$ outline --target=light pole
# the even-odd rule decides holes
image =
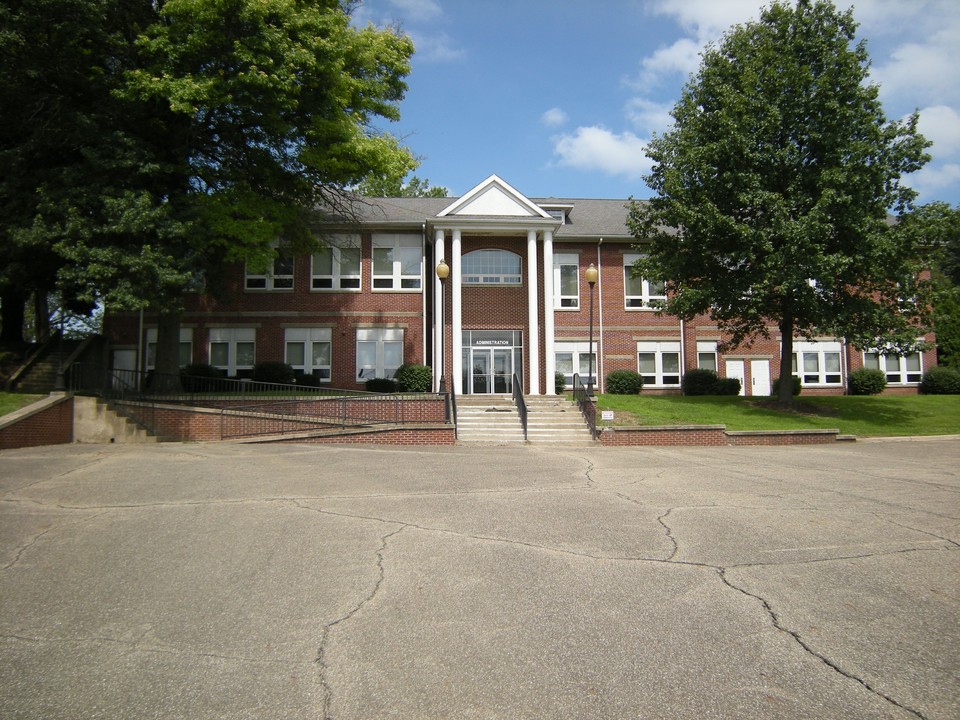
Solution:
[[[445,369],[444,334],[445,287],[450,270],[444,259],[441,259],[436,268],[436,273],[441,285],[441,297],[439,317],[439,349],[440,369],[439,392],[446,393]]]
[[[594,288],[598,278],[598,271],[592,262],[585,274],[588,283],[590,288],[590,306],[589,311],[590,315],[589,326],[588,368],[588,374],[587,395],[592,397],[594,394],[593,371],[593,340]]]

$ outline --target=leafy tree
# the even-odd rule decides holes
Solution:
[[[918,207],[900,220],[897,231],[911,236],[911,241],[926,248],[928,252],[933,284],[933,323],[937,338],[938,364],[960,367],[960,205],[952,209],[947,203],[936,202]]]
[[[628,224],[648,256],[637,263],[635,272],[667,283],[666,311],[685,318],[707,313],[730,337],[730,346],[769,336],[768,323],[777,325],[782,336],[779,402],[790,404],[792,337],[828,332],[846,335],[857,346],[912,347],[920,331],[927,299],[917,278],[919,250],[909,235],[891,231],[887,211],[907,212],[916,193],[901,183],[901,176],[919,169],[928,159],[925,140],[917,131],[917,114],[900,123],[885,120],[876,86],[867,84],[868,54],[863,42],[854,44],[856,24],[850,11],[838,12],[830,2],[801,0],[795,7],[779,1],[762,11],[759,21],[731,28],[718,46],[706,49],[698,72],[685,87],[673,111],[674,127],[651,141],[648,153],[655,163],[647,182],[657,195],[647,203],[633,203]]]
[[[210,282],[223,263],[241,261],[260,267],[268,266],[280,242],[292,249],[311,248],[318,206],[349,212],[349,190],[369,175],[402,177],[416,165],[409,151],[374,125],[378,119],[397,120],[413,47],[409,39],[390,30],[354,29],[349,22],[350,3],[320,0],[45,0],[73,5],[78,29],[91,37],[82,50],[90,56],[73,95],[61,94],[53,70],[43,77],[52,99],[71,110],[89,88],[96,88],[101,113],[90,123],[92,140],[74,164],[60,166],[18,189],[20,197],[39,187],[44,191],[13,228],[27,244],[52,249],[65,261],[58,274],[59,287],[86,301],[99,300],[118,310],[151,306],[160,312],[157,370],[176,371],[179,313],[184,291],[204,276]],[[117,16],[117,31],[106,39],[88,28],[100,24],[104,15]],[[36,5],[23,3],[15,8],[24,25],[38,24]],[[50,176],[71,180],[57,182],[58,192],[45,191]],[[70,41],[66,34],[46,50],[52,54]],[[57,112],[46,105],[39,107],[39,122]],[[11,66],[27,52],[26,47],[11,51]]]
[[[358,185],[357,190],[359,194],[369,197],[447,197],[449,193],[447,188],[439,186],[430,187],[428,179],[422,179],[412,174],[406,183],[403,176],[383,177],[369,177]]]

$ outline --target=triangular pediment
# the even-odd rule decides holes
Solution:
[[[537,217],[550,218],[549,214],[496,175],[491,176],[454,202],[438,214],[438,217],[469,216],[525,217]]]

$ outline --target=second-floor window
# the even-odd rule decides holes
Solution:
[[[327,290],[348,291],[361,289],[361,252],[359,236],[340,236],[331,240],[330,245],[313,254],[311,262],[311,290]]]
[[[579,309],[579,255],[572,253],[556,253],[554,257],[554,308],[559,309]]]
[[[421,238],[417,235],[379,233],[373,235],[372,242],[373,264],[373,290],[420,290],[422,283],[422,255]]]
[[[633,275],[633,263],[643,256],[637,254],[624,254],[624,295],[625,309],[641,309],[653,307],[655,303],[666,299],[664,282],[651,280]]]
[[[263,271],[259,271],[248,266],[245,273],[245,289],[250,290],[292,290],[294,286],[294,256],[280,251],[267,269]]]
[[[519,285],[522,281],[521,274],[521,259],[519,255],[505,250],[497,249],[484,249],[470,252],[463,255],[462,260],[462,283],[467,284]]]

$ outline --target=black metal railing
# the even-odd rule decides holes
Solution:
[[[416,400],[437,400],[437,395],[430,393],[378,393],[322,387],[268,383],[242,379],[185,375],[174,376],[125,370],[110,370],[90,364],[75,364],[70,369],[67,388],[78,394],[96,395],[123,404],[120,411],[156,434],[165,435],[157,422],[158,407],[174,405],[195,408],[206,413],[217,412],[220,418],[220,439],[287,434],[317,430],[392,424],[437,423],[436,406]]]
[[[573,375],[573,398],[580,409],[591,431],[592,438],[596,440],[598,436],[598,432],[596,418],[596,406],[595,397],[589,392],[589,388],[583,384],[578,373]]]
[[[513,390],[512,395],[517,408],[522,427],[525,441],[527,439],[527,409],[522,390],[522,386],[516,373],[514,373],[512,380]]]
[[[453,422],[455,438],[458,438],[457,419],[457,406],[455,388],[453,384],[451,383],[446,399],[446,416],[447,422]]]

